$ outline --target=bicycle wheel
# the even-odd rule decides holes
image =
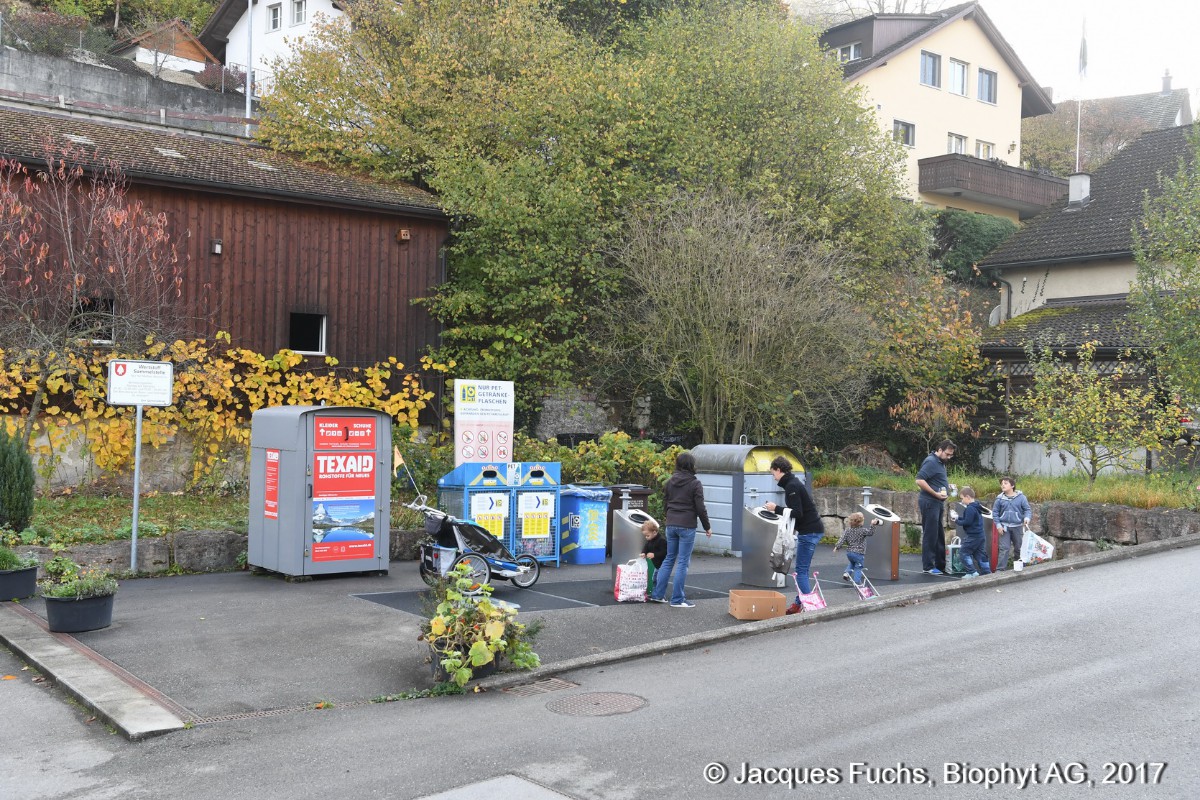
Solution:
[[[466,593],[471,594],[478,594],[480,586],[490,583],[491,576],[489,566],[483,557],[474,553],[468,553],[459,557],[454,563],[455,567],[464,563],[468,565],[469,569],[468,577],[473,581],[473,587]]]
[[[426,584],[433,587],[436,583],[438,576],[433,572],[427,569],[427,568],[423,563],[419,565],[419,572],[421,577]]]
[[[530,570],[518,576],[515,576],[510,579],[511,583],[519,588],[528,588],[535,584],[540,576],[540,563],[532,555],[524,554],[516,558],[516,563],[520,566],[529,566]]]

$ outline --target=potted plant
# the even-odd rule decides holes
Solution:
[[[540,620],[528,626],[516,621],[517,610],[491,600],[493,588],[487,584],[477,584],[470,576],[470,565],[461,562],[433,586],[436,607],[431,617],[422,626],[420,639],[429,644],[435,677],[463,687],[471,680],[497,670],[501,656],[518,668],[532,669],[541,663],[531,646],[541,626]]]
[[[36,591],[36,579],[39,562],[36,556],[19,554],[5,546],[0,545],[0,601],[23,599],[34,595]]]
[[[41,585],[41,593],[45,602],[47,622],[50,631],[71,633],[95,630],[111,625],[113,605],[119,583],[106,571],[83,567],[60,554],[47,562],[44,568],[46,576]]]

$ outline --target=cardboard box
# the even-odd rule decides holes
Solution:
[[[747,590],[735,589],[730,591],[729,600],[729,613],[736,618],[742,620],[761,620],[785,615],[786,610],[789,604],[787,599],[782,593],[766,590]]]

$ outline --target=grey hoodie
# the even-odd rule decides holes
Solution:
[[[1017,527],[1030,520],[1032,516],[1031,506],[1026,498],[1020,490],[1016,490],[1013,497],[1007,497],[1002,491],[997,497],[993,506],[993,517],[995,522],[1006,527]]]

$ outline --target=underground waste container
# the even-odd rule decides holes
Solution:
[[[250,566],[293,576],[375,571],[387,573],[390,559],[391,420],[387,414],[365,408],[326,406],[285,406],[260,409],[252,414],[247,562]]]
[[[648,507],[648,500],[652,492],[651,488],[638,484],[618,484],[607,487],[612,491],[607,517],[606,547],[605,554],[610,557],[613,553],[613,547],[614,513],[619,510],[641,510],[645,511]]]
[[[899,580],[900,527],[901,519],[894,511],[880,504],[867,503],[860,506],[865,519],[864,524],[870,526],[876,519],[883,523],[874,529],[873,535],[866,540],[866,551],[864,565],[868,572],[868,577],[874,580]]]
[[[793,526],[789,509],[785,508],[782,514],[769,511],[763,506],[752,508],[743,508],[741,527],[742,532],[741,583],[750,586],[778,588],[786,585],[786,575],[776,574],[769,563],[774,544],[781,529],[791,534]]]
[[[615,584],[617,566],[640,557],[645,540],[640,528],[645,522],[652,519],[646,511],[636,510],[618,510],[613,513],[612,546],[612,579]]]
[[[567,485],[560,490],[560,556],[562,561],[569,564],[590,564],[603,563],[606,556],[608,533],[607,519],[612,490],[602,486],[589,486]]]

